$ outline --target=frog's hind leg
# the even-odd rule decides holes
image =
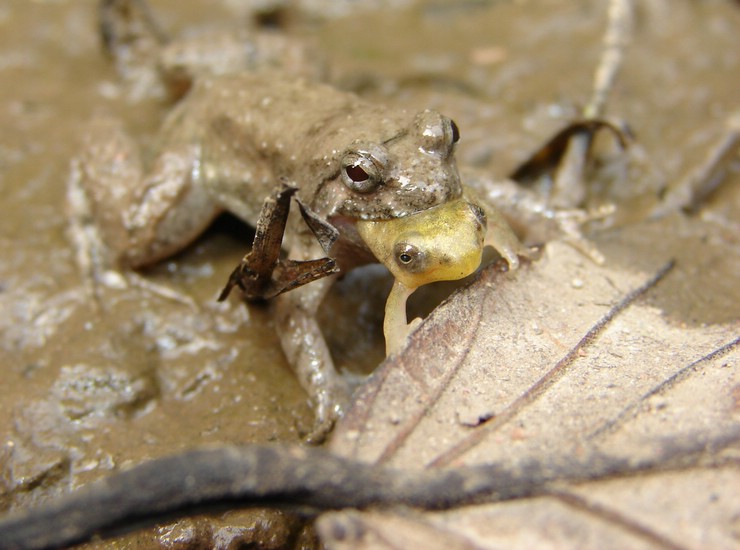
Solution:
[[[292,365],[301,384],[313,402],[316,418],[313,431],[307,438],[308,442],[319,444],[323,441],[335,423],[345,411],[351,395],[349,384],[336,370],[328,346],[317,321],[317,311],[326,294],[336,278],[337,275],[326,277],[278,296],[273,300],[276,317],[276,324],[282,347],[288,361]],[[291,249],[289,256],[306,259],[320,255],[322,250],[312,238],[302,235],[309,240],[310,244],[305,241],[300,245],[300,239]]]
[[[93,121],[84,137],[83,152],[73,160],[68,186],[68,202],[73,240],[77,249],[78,264],[93,278],[93,284],[104,284],[115,280],[115,268],[145,266],[181,250],[207,227],[219,211],[203,189],[193,182],[193,167],[197,165],[197,150],[186,146],[169,149],[157,157],[150,172],[144,175],[137,145],[124,131],[120,123],[114,119],[99,117]]]

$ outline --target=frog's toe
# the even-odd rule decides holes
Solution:
[[[323,444],[333,429],[338,419],[336,417],[331,419],[324,419],[323,421],[315,423],[311,431],[304,437],[304,441],[307,445],[318,446]]]
[[[603,265],[606,263],[606,259],[602,252],[597,247],[595,244],[582,235],[576,236],[567,236],[564,240],[579,252],[587,257],[597,265]]]
[[[502,255],[507,262],[510,270],[514,270],[518,269],[520,263],[519,258],[519,254],[512,250],[506,250]]]
[[[316,411],[316,418],[310,432],[303,437],[306,444],[316,446],[321,445],[325,442],[337,423],[345,413],[347,406],[337,403],[328,408],[317,407]]]
[[[613,205],[607,205],[594,211],[588,212],[581,210],[574,210],[560,211],[557,215],[558,225],[563,235],[563,239],[574,248],[587,257],[597,265],[603,265],[606,261],[604,256],[593,242],[590,241],[583,233],[582,228],[583,224],[593,220],[599,220],[611,215],[614,211]]]
[[[348,386],[344,384],[337,384],[336,386],[327,390],[316,396],[315,417],[314,425],[311,430],[304,438],[306,443],[312,445],[320,445],[325,441],[337,422],[341,419],[349,407],[351,394]]]

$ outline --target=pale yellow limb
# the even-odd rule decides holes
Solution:
[[[404,346],[409,335],[421,322],[421,318],[415,318],[409,323],[407,322],[406,305],[408,297],[417,289],[408,287],[396,279],[390,292],[386,303],[384,323],[384,332],[386,343],[386,354],[389,355],[398,351]]]
[[[530,257],[530,249],[523,245],[511,228],[502,214],[493,208],[485,208],[487,219],[487,228],[485,236],[485,244],[493,247],[507,262],[511,270],[516,270],[519,265],[519,256]]]

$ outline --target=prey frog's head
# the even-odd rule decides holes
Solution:
[[[486,228],[486,220],[483,209],[461,198],[406,217],[385,221],[361,221],[356,224],[358,232],[377,259],[387,267],[398,281],[410,290],[435,281],[460,279],[474,272],[480,266]]]
[[[454,149],[460,137],[459,130],[452,120],[434,111],[423,111],[410,120],[405,113],[365,112],[363,121],[355,120],[356,127],[348,128],[344,126],[336,132],[352,139],[345,148],[334,151],[330,163],[333,167],[332,172],[322,182],[317,196],[318,210],[324,210],[329,216],[338,215],[361,220],[386,220],[407,216],[456,199],[462,195],[462,187],[454,158]]]

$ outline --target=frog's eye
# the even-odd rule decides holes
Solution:
[[[379,161],[369,154],[362,152],[350,152],[343,157],[342,161],[341,176],[346,186],[353,191],[360,193],[368,193],[373,191],[379,186],[382,181],[382,172]]]
[[[460,138],[460,131],[458,126],[453,120],[434,111],[425,111],[417,115],[416,124],[420,131],[420,148],[426,152],[440,156],[444,158],[452,154],[455,144],[459,142]]]
[[[460,131],[457,125],[454,120],[450,119],[449,118],[451,143],[454,144],[460,141]]]
[[[398,242],[394,248],[394,257],[397,264],[405,271],[411,273],[420,273],[425,271],[428,266],[428,261],[425,253],[417,247],[411,244],[403,242]]]

